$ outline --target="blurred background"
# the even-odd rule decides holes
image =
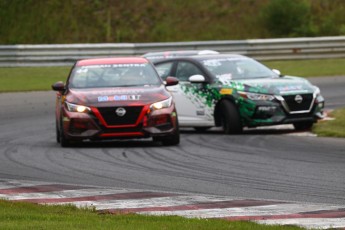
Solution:
[[[86,43],[161,42],[184,41],[231,40],[266,38],[311,37],[345,35],[345,0],[214,0],[210,1],[202,0],[132,0],[128,1],[120,0],[0,0],[0,44],[6,45],[13,44],[57,44]]]

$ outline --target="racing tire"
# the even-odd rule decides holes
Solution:
[[[63,124],[61,121],[60,132],[59,130],[60,136],[59,134],[60,143],[61,147],[69,147],[71,146],[71,142],[65,137],[63,130]]]
[[[172,135],[168,138],[166,138],[162,139],[162,144],[165,146],[171,146],[178,145],[180,141],[180,137],[178,133],[174,133],[176,134]]]
[[[178,126],[177,125],[176,131],[172,134],[168,136],[162,137],[153,137],[154,142],[155,141],[159,141],[165,146],[171,146],[178,145],[180,142],[180,134]]]
[[[221,108],[220,106],[221,112],[221,116],[223,129],[225,134],[238,134],[242,133],[243,129],[240,117],[238,110],[235,105],[231,102],[227,100],[225,100],[221,102]]]
[[[312,126],[313,126],[314,122],[308,121],[310,122],[299,122],[293,123],[293,125],[296,131],[311,130]]]
[[[57,143],[60,143],[60,129],[59,131],[57,120],[56,123],[56,139]]]

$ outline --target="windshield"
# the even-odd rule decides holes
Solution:
[[[74,88],[87,88],[110,87],[122,87],[139,86],[160,85],[161,83],[159,77],[151,65],[147,63],[142,64],[118,64],[102,65],[80,66],[75,67],[69,80],[69,87]]]
[[[275,73],[265,66],[258,62],[252,59],[246,58],[221,58],[217,59],[207,59],[200,61],[216,78],[220,80],[243,79],[277,77]]]

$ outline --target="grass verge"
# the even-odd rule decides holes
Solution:
[[[329,116],[336,119],[332,120],[321,121],[314,125],[312,131],[318,135],[318,136],[339,137],[345,137],[345,108],[341,108],[343,109],[334,110]]]
[[[219,230],[224,229],[272,230],[285,229],[291,230],[304,229],[294,226],[274,226],[260,225],[252,222],[236,221],[236,222],[217,219],[190,219],[174,216],[166,216],[162,217],[138,215],[134,214],[98,214],[95,210],[85,209],[79,209],[74,206],[68,205],[56,205],[52,206],[18,202],[11,202],[0,199],[0,225],[1,229],[45,229],[54,230],[67,229],[71,230],[76,229],[116,229],[129,230],[136,229],[141,230],[182,229],[186,230],[191,229],[205,229],[210,230],[215,229]]]
[[[0,92],[36,91],[43,90],[50,90],[53,83],[60,80],[65,81],[69,72],[71,67],[9,67],[7,68],[0,68]],[[304,60],[282,61],[268,61],[262,62],[270,68],[279,69],[282,74],[306,77],[315,76],[330,76],[345,75],[345,59],[323,59],[321,60]]]
[[[70,71],[71,67],[11,67],[5,68],[0,68],[0,92],[7,92],[30,91],[39,91],[50,90],[52,84],[60,80],[65,81]]]
[[[287,75],[306,77],[329,76],[340,76],[345,75],[345,61],[344,57],[339,59],[331,59],[309,60],[301,60],[279,61],[268,61],[262,62],[266,65],[271,68],[280,70],[282,74]]]

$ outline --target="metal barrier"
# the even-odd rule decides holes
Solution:
[[[0,45],[0,66],[4,67],[19,66],[62,66],[71,65],[77,60],[86,58],[118,56],[138,56],[147,52],[177,50],[215,50],[224,53],[236,53],[245,55],[260,60],[278,60],[301,59],[345,58],[345,36],[338,36],[336,37],[295,38],[271,39],[230,40],[228,41],[207,41],[185,42],[147,43],[117,43],[113,44],[109,43],[101,44],[68,44],[64,45],[60,44],[52,45]]]

